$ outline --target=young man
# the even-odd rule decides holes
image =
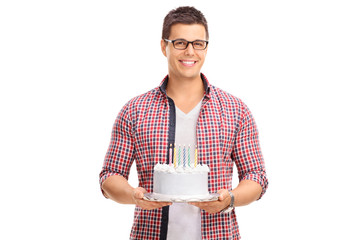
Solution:
[[[260,198],[265,192],[268,184],[258,138],[257,128],[250,112],[244,103],[239,99],[211,85],[200,71],[206,57],[209,34],[206,20],[201,12],[192,7],[180,7],[169,12],[164,20],[161,49],[168,62],[168,74],[158,87],[129,101],[120,112],[113,127],[111,142],[105,158],[103,169],[99,176],[103,193],[106,197],[123,204],[136,204],[135,217],[130,239],[190,239],[194,240],[207,239],[240,239],[238,225],[233,207],[246,205]],[[190,143],[198,146],[198,161],[209,166],[211,170],[209,174],[209,192],[216,192],[220,195],[218,201],[175,204],[165,202],[151,202],[143,199],[144,193],[153,191],[153,168],[156,163],[168,158],[168,145],[176,143]],[[139,178],[139,187],[135,188],[129,185],[127,181],[130,168],[135,159]],[[239,185],[231,190],[232,186],[233,162],[239,171]]]

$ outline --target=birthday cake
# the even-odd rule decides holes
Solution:
[[[191,146],[186,147],[179,145],[173,147],[170,143],[168,159],[168,163],[157,163],[154,168],[153,183],[153,193],[146,194],[145,199],[149,200],[158,201],[186,202],[197,201],[210,201],[217,200],[219,194],[213,193],[214,194],[208,192],[208,174],[210,170],[207,165],[198,163],[197,146],[191,151]],[[191,156],[191,152],[194,152],[193,159]]]
[[[158,163],[154,168],[153,189],[154,194],[160,194],[175,198],[201,198],[209,196],[208,187],[208,176],[209,168],[207,165],[187,166],[181,166],[175,167],[174,165],[162,164]]]

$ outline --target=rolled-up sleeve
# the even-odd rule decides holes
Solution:
[[[268,186],[268,180],[266,174],[265,166],[263,156],[260,148],[258,132],[254,119],[250,111],[247,106],[243,104],[241,109],[239,130],[236,136],[234,147],[232,154],[232,158],[236,164],[239,176],[239,181],[246,180],[251,180],[256,182],[262,186],[262,192],[259,199],[264,195]]]
[[[118,115],[113,126],[112,130],[111,139],[104,161],[103,165],[102,170],[99,175],[100,179],[100,188],[103,182],[109,177],[113,175],[119,175],[124,177],[128,179],[131,166],[133,162],[134,158],[134,140],[132,132],[132,123],[130,118],[129,109],[129,103],[123,107],[123,108]]]

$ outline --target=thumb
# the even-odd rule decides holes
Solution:
[[[219,195],[219,200],[221,201],[225,199],[228,194],[228,190],[224,189],[222,189],[217,192]]]
[[[146,190],[143,188],[139,187],[134,190],[134,194],[135,198],[142,199],[144,197],[144,193],[146,193]]]

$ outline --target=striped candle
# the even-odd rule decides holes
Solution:
[[[177,166],[177,161],[176,148],[176,144],[174,144],[174,168],[178,167]]]
[[[170,148],[169,153],[170,151],[169,156],[169,164],[171,167],[172,163],[172,144],[170,144]]]
[[[185,169],[186,166],[186,148],[184,143],[183,148],[183,165]]]
[[[197,165],[197,145],[195,145],[195,156],[194,167],[198,166]]]
[[[188,165],[190,168],[190,145],[189,143],[188,150]]]
[[[181,166],[181,145],[179,144],[178,158],[178,166]]]

